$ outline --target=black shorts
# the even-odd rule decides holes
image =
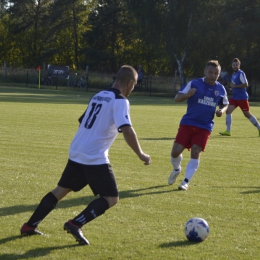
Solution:
[[[94,195],[106,196],[113,197],[118,197],[119,194],[114,173],[110,164],[94,165],[86,165],[80,164],[70,160],[68,162],[60,179],[58,183],[59,186],[65,188],[69,188],[76,192],[79,191],[86,186],[89,185],[92,190]]]

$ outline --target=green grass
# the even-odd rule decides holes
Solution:
[[[195,259],[260,259],[260,236],[259,197],[260,193],[259,170],[260,139],[257,131],[238,109],[233,114],[233,126],[232,137],[220,137],[217,132],[225,130],[225,118],[215,118],[216,125],[206,149],[201,158],[200,166],[190,184],[189,191],[183,192],[177,190],[177,186],[183,177],[183,173],[174,186],[168,186],[167,179],[171,171],[170,152],[180,119],[186,110],[185,104],[175,104],[172,98],[158,98],[146,96],[130,96],[131,108],[131,119],[140,141],[143,150],[152,156],[152,165],[144,166],[126,144],[120,134],[110,150],[110,158],[116,175],[120,193],[119,204],[109,210],[102,216],[83,227],[83,232],[90,242],[90,246],[78,246],[72,236],[63,231],[63,223],[78,214],[94,198],[88,187],[77,193],[70,193],[40,225],[39,229],[47,235],[21,238],[19,231],[22,224],[27,221],[43,196],[55,187],[66,164],[69,145],[78,127],[77,119],[85,109],[91,94],[84,92],[8,87],[0,87],[1,130],[0,167],[1,184],[0,193],[1,198],[0,219],[0,259],[108,259]],[[184,235],[183,229],[187,220],[196,216],[206,219],[210,226],[210,235],[206,241],[196,244],[188,242]],[[251,111],[259,120],[260,110],[259,103],[251,103]],[[190,153],[185,150],[183,164],[184,169],[189,159]]]

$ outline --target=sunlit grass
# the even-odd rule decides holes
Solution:
[[[202,155],[199,169],[192,180],[188,192],[179,192],[176,187],[183,177],[183,173],[172,187],[167,185],[168,176],[171,171],[170,152],[180,119],[186,110],[185,104],[175,104],[172,98],[144,97],[134,95],[129,97],[131,104],[131,119],[144,151],[152,156],[152,165],[144,166],[126,144],[120,134],[110,150],[111,162],[115,172],[120,192],[120,202],[97,219],[83,227],[83,231],[90,242],[90,246],[78,246],[72,236],[63,232],[63,223],[78,214],[94,197],[88,187],[77,193],[69,194],[45,220],[38,227],[46,236],[20,238],[19,229],[28,219],[43,196],[56,186],[67,160],[69,145],[78,127],[78,118],[86,108],[91,93],[42,89],[6,88],[0,87],[1,122],[0,127],[1,183],[0,194],[1,198],[0,221],[0,259],[156,259],[259,259],[260,252],[259,183],[259,156],[260,150],[258,132],[239,110],[234,111],[232,137],[220,137],[217,132],[225,130],[225,118],[216,118],[216,124],[205,152]],[[184,235],[183,228],[188,219],[195,216],[205,218],[210,226],[210,235],[205,242],[197,244],[188,242]],[[251,111],[260,121],[260,109],[257,103],[252,103]],[[190,155],[185,150],[183,164],[184,171]]]

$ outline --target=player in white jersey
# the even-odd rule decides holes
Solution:
[[[181,171],[182,152],[185,148],[191,151],[190,160],[186,168],[186,173],[184,179],[178,188],[181,190],[187,190],[191,179],[199,167],[200,157],[201,152],[204,151],[214,125],[214,120],[213,122],[214,115],[221,117],[228,107],[228,100],[226,91],[223,85],[220,84],[217,80],[220,74],[221,69],[220,64],[216,61],[213,60],[208,62],[204,70],[205,77],[203,78],[192,80],[186,85],[182,87],[175,97],[175,102],[180,102],[187,100],[188,107],[187,109],[187,113],[182,117],[177,135],[171,151],[171,161],[173,168],[173,170],[168,179],[168,184],[171,185],[175,182],[177,177]],[[218,110],[215,109],[219,106]]]
[[[89,243],[82,233],[81,227],[104,213],[108,209],[116,204],[119,199],[119,194],[114,173],[110,164],[108,153],[110,147],[116,138],[118,133],[122,133],[127,143],[145,165],[149,165],[151,161],[150,156],[142,151],[136,134],[131,124],[129,106],[129,102],[126,98],[132,91],[137,83],[137,71],[132,67],[124,64],[117,73],[115,82],[111,88],[106,90],[101,91],[92,97],[84,114],[79,118],[80,126],[70,146],[68,162],[60,179],[56,188],[44,196],[40,203],[32,215],[28,222],[21,227],[21,235],[29,235],[42,234],[37,228],[38,224],[55,208],[57,203],[71,191],[76,192],[89,185],[95,195],[99,195],[99,198],[95,199],[78,215],[64,224],[64,230],[73,235],[80,244],[88,245]]]
[[[245,73],[240,69],[241,63],[239,59],[235,57],[232,61],[232,66],[233,72],[231,80],[230,86],[232,89],[232,96],[229,101],[229,105],[227,110],[226,113],[226,123],[227,129],[224,131],[219,133],[220,135],[225,136],[231,136],[232,114],[233,111],[239,106],[244,115],[258,130],[258,135],[260,138],[260,125],[257,119],[254,115],[251,114],[250,110],[250,106],[248,101],[249,97],[247,92],[248,82]]]

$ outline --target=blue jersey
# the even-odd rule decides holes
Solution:
[[[218,82],[215,83],[215,85],[210,85],[205,82],[204,78],[200,78],[191,81],[180,89],[179,93],[186,93],[192,88],[197,89],[194,95],[187,99],[187,110],[186,114],[182,118],[180,124],[183,125],[188,125],[195,126],[211,131],[213,130],[214,123],[213,119],[215,114],[216,108],[219,105],[223,105],[228,104],[228,99],[226,91],[223,85]]]
[[[245,73],[241,70],[239,69],[238,71],[232,74],[231,82],[236,85],[238,85],[248,83]],[[236,100],[248,100],[248,94],[246,90],[246,87],[242,88],[232,88],[232,98]]]

